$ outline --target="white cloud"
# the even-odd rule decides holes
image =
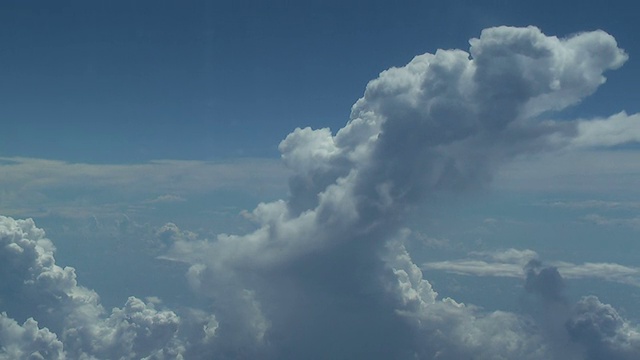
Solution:
[[[408,321],[419,335],[415,340],[419,344],[413,344],[417,358],[434,359],[459,359],[463,358],[494,359],[500,358],[509,359],[541,359],[552,358],[552,354],[531,319],[519,315],[498,311],[486,313],[474,307],[459,303],[449,298],[438,300],[437,294],[423,277],[421,270],[412,261],[408,253],[399,241],[390,242],[390,255],[386,260],[387,264],[392,270],[398,280],[390,292],[399,298],[397,312]]]
[[[633,150],[603,151],[590,149],[575,151],[563,151],[524,157],[519,158],[501,168],[497,173],[492,187],[499,190],[546,192],[580,192],[594,194],[600,194],[604,193],[623,196],[636,195],[640,189],[637,185],[640,181],[640,165],[638,152]]]
[[[490,261],[475,258],[443,261],[426,263],[422,265],[423,269],[444,271],[461,275],[476,276],[491,276],[502,277],[523,278],[527,275],[523,270],[531,260],[537,260],[538,256],[534,251],[509,249],[505,251],[497,251],[493,253],[470,253],[476,257],[490,257]],[[563,277],[569,279],[597,279],[634,286],[640,286],[640,268],[611,263],[590,263],[577,264],[560,261],[554,261],[546,263],[556,268]]]
[[[175,195],[167,194],[165,195],[161,195],[151,200],[146,201],[149,203],[166,203],[183,202],[187,200],[183,197]]]
[[[509,262],[524,265],[530,261],[538,258],[538,254],[535,251],[527,249],[523,250],[519,250],[511,248],[503,251],[487,252],[474,252],[471,254],[478,256],[486,257],[499,262]]]
[[[463,275],[490,276],[515,277],[522,277],[522,268],[519,264],[499,263],[491,263],[480,260],[454,260],[450,261],[432,262],[423,264],[424,269],[445,271]]]
[[[250,159],[226,162],[160,160],[141,164],[88,164],[26,158],[0,158],[0,212],[6,215],[21,216],[42,216],[51,215],[74,218],[86,218],[96,215],[113,215],[156,203],[178,201],[190,196],[197,197],[221,189],[240,189],[244,192],[265,195],[285,192],[284,184],[288,171],[275,159]]]
[[[193,264],[189,276],[196,290],[207,294],[219,305],[217,314],[227,314],[229,322],[240,324],[269,324],[264,333],[276,353],[303,356],[298,340],[315,350],[308,340],[323,333],[325,342],[339,341],[342,333],[333,321],[349,317],[348,329],[373,329],[369,332],[355,332],[341,351],[354,357],[386,356],[393,357],[415,353],[420,357],[460,358],[461,354],[493,359],[497,353],[509,358],[542,358],[547,351],[541,339],[526,331],[528,322],[515,315],[503,313],[484,314],[468,309],[452,300],[438,301],[436,294],[400,245],[384,248],[388,240],[398,232],[404,212],[438,191],[463,191],[486,185],[500,166],[519,155],[566,147],[578,132],[578,122],[555,123],[536,119],[544,113],[563,109],[582,100],[604,82],[603,71],[620,67],[628,58],[610,35],[600,31],[581,34],[565,39],[544,36],[538,29],[501,27],[484,30],[480,38],[471,40],[470,53],[458,50],[443,50],[418,56],[405,66],[386,70],[368,84],[364,96],[354,104],[348,124],[334,135],[327,129],[295,129],[280,145],[283,161],[292,170],[289,199],[259,205],[250,216],[259,225],[256,231],[243,235],[220,235],[214,240],[176,243],[171,257]],[[390,334],[384,355],[358,344],[377,344],[374,335],[377,326],[386,326],[386,334]],[[419,345],[404,338],[417,329],[427,337],[439,333],[442,342]],[[532,252],[513,252],[495,259],[510,262],[532,256]],[[255,296],[253,302],[242,301],[239,295],[250,289]],[[379,254],[392,251],[387,264],[380,262]],[[333,357],[337,354],[325,348],[320,356]],[[246,319],[258,303],[261,311]],[[220,336],[226,336],[221,318]],[[362,294],[377,294],[374,300]],[[401,314],[401,322],[391,316]],[[230,309],[228,303],[240,304]]]
[[[623,144],[631,142],[640,142],[640,114],[627,115],[626,112],[622,112],[605,119],[596,119],[587,121],[583,121],[578,124],[578,134],[571,142],[573,146],[580,147],[611,146]]]
[[[635,217],[631,218],[621,218],[607,217],[596,214],[590,214],[586,216],[583,219],[596,225],[613,226],[629,226],[635,228],[640,228],[640,216]]]
[[[5,280],[0,289],[0,301],[7,312],[2,318],[2,335],[7,341],[0,350],[0,356],[37,359],[37,351],[44,359],[64,358],[65,352],[69,358],[86,359],[96,359],[113,358],[128,359],[149,357],[179,359],[183,346],[176,336],[181,319],[172,311],[156,310],[152,303],[146,303],[131,296],[123,308],[115,308],[108,316],[99,302],[99,297],[94,291],[78,285],[74,268],[58,266],[55,262],[53,245],[41,229],[37,228],[32,220],[16,220],[0,216],[0,275]],[[38,320],[28,319],[21,327],[6,315],[21,316],[26,313]],[[21,340],[14,343],[11,339],[17,337]],[[39,329],[38,322],[46,327]]]
[[[39,328],[38,323],[32,318],[27,319],[21,326],[14,320],[8,317],[6,313],[0,313],[0,359],[5,360],[22,359],[39,360],[62,360],[66,358],[62,342],[57,338],[56,334],[52,333],[46,328]]]
[[[626,266],[614,263],[586,263],[578,265],[564,262],[554,262],[553,265],[557,267],[565,278],[593,278],[635,286],[640,286],[640,268]]]
[[[636,209],[640,208],[640,202],[626,201],[616,201],[594,200],[584,200],[580,201],[549,201],[542,203],[536,205],[540,205],[553,207],[573,209],[583,209],[598,208],[607,210],[614,209]]]
[[[594,193],[601,193],[605,190],[610,194],[637,194],[639,188],[635,185],[640,181],[640,154],[636,148],[631,147],[618,149],[611,151],[608,147],[640,142],[640,115],[622,112],[609,117],[576,121],[574,131],[552,135],[551,141],[564,148],[559,151],[519,157],[499,170],[492,186],[497,189],[523,191],[564,191]]]
[[[471,253],[476,259],[469,259],[453,260],[434,262],[429,262],[422,265],[422,269],[437,270],[444,271],[462,275],[489,276],[506,277],[515,277],[519,278],[523,277],[523,267],[532,260],[539,258],[537,253],[531,250],[525,250],[509,249],[504,251],[486,252],[477,252]]]

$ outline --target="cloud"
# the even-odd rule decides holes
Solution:
[[[111,216],[125,212],[138,211],[154,204],[178,201],[191,196],[199,197],[218,190],[240,189],[244,192],[264,195],[272,193],[285,193],[285,187],[280,185],[286,180],[287,170],[275,159],[247,159],[230,162],[220,162],[161,160],[140,164],[99,164],[69,163],[61,161],[26,158],[0,158],[0,186],[3,190],[0,194],[0,212],[6,215],[21,216],[55,216],[69,218],[87,218],[93,216]]]
[[[592,194],[600,194],[604,193],[627,197],[631,194],[636,195],[640,189],[635,185],[640,181],[640,164],[637,160],[638,156],[638,150],[620,150],[614,151],[589,149],[570,151],[560,151],[519,158],[501,168],[496,175],[492,188],[502,191],[553,192],[579,192]]]
[[[471,259],[451,260],[435,262],[429,262],[422,265],[422,269],[436,270],[445,271],[462,275],[488,276],[507,277],[523,277],[522,272],[522,268],[529,262],[538,258],[537,253],[531,250],[525,250],[509,249],[504,251],[488,252],[476,252],[470,253],[477,259]]]
[[[587,359],[631,359],[636,358],[640,347],[640,330],[625,319],[610,305],[604,304],[595,296],[585,296],[575,304],[569,304],[563,293],[564,287],[563,278],[554,266],[544,266],[541,262],[533,260],[525,269],[527,275],[525,286],[527,290],[540,296],[543,302],[543,314],[545,318],[542,322],[546,332],[552,336],[548,339],[554,347],[556,353],[560,358]]]
[[[39,328],[38,323],[32,318],[27,319],[21,326],[14,320],[10,318],[4,312],[0,314],[0,359],[4,360],[21,359],[30,359],[34,360],[41,359],[61,360],[66,358],[66,354],[63,349],[63,344],[54,333],[50,332],[47,328]]]
[[[604,82],[603,71],[621,66],[627,58],[611,36],[601,31],[582,34],[563,40],[543,35],[538,29],[501,27],[484,30],[480,39],[472,39],[471,54],[455,50],[417,56],[406,67],[389,69],[368,84],[364,97],[357,101],[352,110],[351,121],[334,136],[327,130],[296,129],[280,145],[283,159],[293,172],[291,200],[258,205],[253,215],[265,225],[257,231],[244,237],[223,237],[212,246],[225,248],[224,244],[233,243],[235,257],[243,251],[235,243],[246,243],[247,256],[252,257],[257,247],[266,251],[260,258],[269,257],[271,244],[277,244],[278,254],[303,252],[308,248],[334,242],[336,238],[318,230],[318,225],[334,225],[345,230],[367,231],[367,226],[375,226],[436,190],[473,187],[489,179],[497,164],[520,153],[546,149],[551,134],[568,133],[563,125],[531,122],[531,117],[552,110],[559,110],[580,100]],[[295,234],[302,228],[308,240],[302,240]]]
[[[439,50],[434,54],[418,55],[406,66],[388,69],[367,85],[364,96],[353,105],[349,122],[334,134],[328,129],[296,129],[279,144],[282,158],[292,174],[289,180],[290,198],[258,205],[249,217],[257,223],[257,230],[243,235],[222,234],[211,240],[177,242],[169,256],[191,264],[189,278],[195,290],[211,297],[217,314],[226,314],[219,328],[221,338],[238,332],[237,324],[243,324],[250,334],[260,334],[276,356],[296,358],[310,351],[322,357],[423,357],[458,358],[472,355],[490,359],[501,353],[507,358],[542,358],[547,351],[541,339],[527,331],[527,322],[516,315],[503,313],[483,314],[450,300],[437,300],[437,295],[400,245],[390,247],[389,241],[398,235],[405,212],[439,192],[463,192],[486,186],[500,167],[518,156],[566,148],[579,133],[579,122],[557,122],[540,120],[547,114],[577,103],[604,83],[603,71],[620,67],[628,58],[611,36],[601,31],[579,34],[566,39],[546,36],[535,27],[521,28],[502,27],[483,30],[480,38],[471,40],[470,53],[459,50]],[[341,349],[320,348],[311,340],[322,336],[324,343],[341,343]],[[384,350],[378,347],[381,326],[387,336]],[[505,260],[532,255],[512,253]],[[424,341],[440,332],[439,342]],[[225,336],[225,322],[235,324]],[[242,297],[248,290],[252,294],[250,302]],[[416,331],[426,336],[415,341]]]
[[[532,250],[522,250],[510,249],[505,251],[499,251],[492,253],[470,253],[476,257],[487,257],[491,259],[466,259],[429,262],[422,265],[423,269],[444,271],[461,275],[476,276],[486,276],[520,278],[526,278],[528,273],[521,270],[536,262],[539,256]],[[596,279],[624,284],[634,286],[640,286],[640,268],[611,263],[589,263],[577,264],[561,261],[547,262],[551,266],[565,278],[570,279]]]
[[[578,134],[571,142],[574,147],[580,147],[613,146],[633,142],[640,142],[640,114],[627,115],[626,112],[622,112],[605,119],[596,119],[587,121],[583,121],[578,124]]]
[[[564,295],[564,280],[555,267],[551,266],[545,266],[540,262],[534,260],[525,267],[526,277],[525,287],[527,291],[539,295],[542,302],[542,311],[538,316],[543,318],[539,321],[543,328],[546,336],[556,358],[567,359],[631,359],[636,358],[640,347],[640,330],[625,319],[610,305],[604,304],[595,296],[585,296],[575,304],[570,304]]]
[[[167,203],[182,202],[186,201],[186,199],[180,196],[168,194],[166,195],[161,195],[151,200],[146,201],[149,203]]]
[[[640,351],[640,331],[620,316],[616,310],[610,305],[601,303],[596,296],[587,296],[579,301],[573,310],[572,318],[565,324],[572,341],[579,343],[585,348],[585,359],[630,359],[635,359]]]
[[[552,358],[549,349],[531,319],[518,315],[500,311],[485,313],[475,307],[466,305],[449,298],[437,300],[437,294],[432,288],[429,282],[425,280],[419,267],[414,264],[400,238],[387,244],[390,251],[385,259],[387,265],[394,273],[396,280],[390,283],[390,292],[398,298],[397,313],[410,323],[415,334],[412,346],[417,358],[432,359],[459,359],[463,358],[494,359],[498,358],[539,359]]]
[[[640,228],[640,216],[631,218],[619,218],[607,217],[596,214],[589,214],[584,217],[585,221],[598,225],[609,226],[627,226],[635,228]]]
[[[542,263],[535,259],[528,262],[524,269],[525,273],[525,290],[534,293],[536,293],[543,297],[545,301],[556,302],[563,301],[564,281],[557,268],[552,266],[542,267]]]
[[[581,134],[580,121],[555,122],[544,119],[547,114],[578,103],[605,82],[603,72],[620,67],[627,59],[613,37],[600,30],[561,39],[545,35],[537,28],[498,27],[483,30],[479,38],[470,40],[470,51],[442,50],[417,56],[405,66],[388,69],[367,85],[364,95],[353,105],[348,123],[334,134],[330,129],[296,129],[279,144],[283,162],[289,170],[289,198],[260,204],[247,216],[255,223],[255,230],[244,234],[219,234],[211,239],[200,239],[170,223],[157,232],[158,240],[170,249],[164,258],[187,263],[187,280],[197,296],[207,298],[213,312],[196,321],[199,311],[188,311],[183,315],[131,297],[123,307],[104,312],[96,293],[77,284],[74,268],[60,268],[53,259],[53,245],[31,221],[2,218],[6,228],[0,268],[10,280],[0,294],[23,294],[32,307],[8,297],[8,314],[28,313],[60,339],[68,356],[76,358],[309,358],[391,358],[484,359],[507,358],[532,359],[554,358],[556,351],[531,317],[499,311],[487,313],[449,298],[440,299],[402,243],[408,232],[402,228],[404,216],[416,206],[442,193],[463,193],[487,186],[503,165],[520,156],[569,148]],[[98,167],[52,163],[55,175],[41,178],[85,183],[89,180],[135,184],[147,200],[161,194],[181,194],[172,181],[184,188],[200,187],[211,173],[195,171],[202,163],[162,162],[135,167]],[[512,266],[532,259],[534,252],[511,250],[478,262],[475,269],[504,265],[500,271],[509,275]],[[223,183],[233,183],[238,177],[232,165],[212,175]],[[31,172],[19,171],[9,179],[15,183],[27,172],[30,180],[44,168],[27,167]],[[542,281],[529,286],[538,291],[554,277],[534,272]],[[51,180],[29,182],[25,191],[51,186]],[[80,168],[77,180],[61,174],[64,168]],[[7,165],[25,170],[20,158]],[[161,191],[149,195],[145,188]],[[107,174],[105,168],[121,175]]]
[[[130,297],[123,308],[114,308],[109,315],[100,304],[98,293],[77,284],[75,268],[58,266],[55,261],[53,243],[45,237],[44,231],[36,227],[32,220],[16,220],[6,217],[0,217],[0,276],[5,280],[0,289],[0,302],[5,310],[0,320],[0,339],[3,345],[0,349],[0,357],[58,359],[68,358],[87,359],[121,358],[126,359],[151,357],[158,358],[179,358],[183,347],[177,337],[180,319],[174,312],[166,310],[156,310],[152,303],[146,303],[134,297]],[[6,314],[17,318],[29,316],[22,326]]]
[[[615,201],[593,200],[585,200],[581,201],[550,201],[539,204],[538,205],[562,208],[575,209],[586,209],[597,208],[607,210],[622,209],[627,210],[632,209],[636,209],[640,208],[640,202],[626,201]]]

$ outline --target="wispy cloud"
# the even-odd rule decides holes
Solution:
[[[140,164],[89,164],[27,158],[0,158],[0,212],[15,216],[40,216],[53,215],[65,217],[84,217],[101,214],[111,214],[143,207],[153,203],[182,201],[190,195],[196,198],[208,193],[222,189],[237,190],[261,196],[272,194],[284,194],[287,189],[283,186],[288,172],[277,159],[247,159],[230,162],[215,162],[163,160]]]
[[[593,209],[616,210],[623,209],[621,210],[640,209],[640,202],[632,201],[618,201],[596,200],[567,201],[567,200],[552,200],[550,201],[542,202],[535,205],[581,210],[584,209]]]
[[[153,199],[147,201],[147,203],[168,203],[183,202],[187,200],[183,197],[179,196],[170,194],[165,194],[167,195],[161,195]]]
[[[596,214],[590,214],[582,218],[586,221],[597,225],[610,226],[626,226],[634,228],[640,229],[640,216],[636,217],[626,218],[611,217],[607,217]]]
[[[593,196],[601,195],[605,192],[609,195],[639,195],[640,189],[637,185],[640,181],[640,164],[638,160],[639,152],[635,150],[619,150],[615,151],[592,149],[584,149],[573,151],[562,151],[518,158],[501,168],[496,175],[492,187],[501,190],[547,192],[578,192],[589,193]]]
[[[505,251],[498,251],[490,253],[471,253],[472,258],[434,262],[429,262],[422,265],[423,270],[435,270],[470,276],[486,276],[520,278],[526,278],[526,272],[523,270],[530,261],[538,259],[538,255],[533,250],[520,250],[510,249]],[[551,261],[546,264],[555,267],[565,279],[596,279],[640,287],[640,268],[626,266],[614,263],[589,263],[577,264],[560,261]]]

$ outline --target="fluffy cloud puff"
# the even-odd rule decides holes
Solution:
[[[620,360],[636,358],[640,350],[640,333],[638,329],[625,319],[610,305],[604,304],[595,296],[585,296],[575,304],[570,304],[564,295],[564,280],[555,267],[546,267],[540,262],[534,260],[525,267],[527,290],[539,296],[541,302],[543,318],[540,322],[547,336],[547,341],[554,350],[555,358],[564,359],[613,359]]]
[[[46,328],[41,329],[33,318],[28,319],[21,325],[14,320],[8,317],[6,313],[0,313],[0,344],[2,347],[0,351],[0,359],[6,360],[19,359],[27,359],[32,360],[43,359],[65,359],[65,355],[62,342],[58,340],[56,334],[52,333]]]
[[[580,343],[584,347],[585,359],[636,359],[640,351],[640,333],[638,329],[629,324],[629,322],[622,318],[612,306],[601,303],[595,296],[589,296],[580,300],[573,310],[573,314],[567,323],[566,327],[572,341]]]
[[[123,308],[115,308],[109,315],[100,304],[98,294],[77,284],[75,270],[70,267],[62,268],[55,263],[53,243],[45,237],[44,231],[36,227],[32,220],[16,220],[0,216],[0,276],[4,279],[0,293],[0,303],[5,311],[0,318],[0,357],[9,358],[50,359],[139,359],[143,358],[174,359],[181,357],[182,346],[176,338],[180,319],[173,311],[156,310],[152,303],[146,303],[134,297],[129,299]],[[21,326],[8,315],[17,318],[27,318]]]

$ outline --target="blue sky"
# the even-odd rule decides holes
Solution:
[[[330,127],[335,130],[344,124],[354,101],[361,96],[365,84],[384,69],[405,64],[415,55],[441,48],[468,48],[468,39],[484,28],[498,24],[519,26],[536,25],[549,34],[563,35],[600,28],[614,34],[621,46],[633,56],[637,48],[632,2],[603,2],[585,7],[576,2],[459,1],[448,4],[425,1],[406,1],[392,5],[384,1],[259,1],[173,2],[169,1],[105,2],[28,3],[6,2],[0,14],[2,26],[2,115],[4,127],[0,151],[7,156],[28,156],[96,163],[139,162],[154,159],[222,159],[240,157],[278,157],[276,146],[283,136],[297,126]],[[608,85],[600,89],[591,102],[570,111],[580,115],[605,115],[621,109],[637,112],[638,94],[632,87],[640,67],[631,60],[622,72],[609,73]]]
[[[20,358],[71,359],[347,358],[494,359],[632,359],[640,350],[640,265],[638,237],[640,229],[640,108],[637,5],[631,1],[565,2],[483,1],[238,1],[3,2],[0,6],[0,332],[0,360]]]

